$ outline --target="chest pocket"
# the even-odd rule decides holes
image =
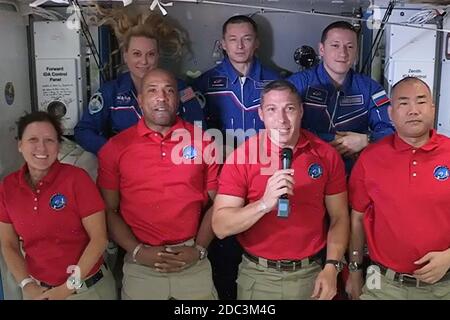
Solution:
[[[296,184],[294,192],[294,196],[297,195],[296,200],[298,203],[305,204],[312,206],[316,206],[318,204],[323,204],[326,183],[328,178],[328,174],[323,163],[317,157],[307,157],[307,159],[298,159],[305,163],[300,170],[295,169],[294,177]]]
[[[134,104],[134,100],[130,94],[118,94],[116,97],[115,102],[115,106],[119,107],[120,106],[129,106]]]
[[[260,90],[264,89],[265,86],[273,80],[263,80],[259,81],[255,80],[254,82],[254,86],[256,90]]]
[[[207,196],[206,182],[207,170],[203,164],[185,163],[187,164],[181,164],[171,167],[169,175],[170,174],[171,178],[166,180],[164,184],[164,194],[169,198],[173,198],[174,195],[181,198],[186,198],[187,196],[190,202],[203,202]]]
[[[167,181],[167,188],[175,194],[181,194],[179,195],[188,194],[194,196],[194,198],[199,200],[203,198],[206,191],[206,183],[207,169],[204,164],[202,157],[202,153],[203,149],[201,144],[187,144],[178,150],[172,149],[172,154],[177,153],[178,159],[173,159],[177,165],[170,165],[170,174],[172,178]]]

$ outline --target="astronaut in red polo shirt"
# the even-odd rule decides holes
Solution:
[[[5,177],[0,186],[0,240],[3,254],[9,269],[14,276],[23,292],[25,299],[44,299],[48,300],[61,299],[115,299],[116,292],[112,274],[103,264],[103,255],[107,242],[104,204],[98,190],[86,172],[70,165],[59,163],[57,159],[62,133],[59,122],[47,113],[41,111],[22,116],[18,122],[18,147],[26,163],[21,169]],[[21,249],[19,242],[19,237],[24,241]]]
[[[355,299],[450,299],[450,181],[449,177],[450,159],[450,139],[433,131],[435,110],[430,89],[425,82],[417,78],[408,77],[398,82],[392,89],[392,105],[388,110],[397,132],[370,146],[362,153],[352,172],[349,185],[352,214],[352,229],[350,251],[350,264],[351,296]],[[363,247],[366,239],[372,264],[367,271],[367,279],[363,288],[363,277],[360,268]]]
[[[238,299],[331,299],[336,293],[336,277],[342,266],[342,259],[347,245],[349,230],[345,173],[343,162],[336,150],[312,134],[299,128],[303,112],[300,96],[292,84],[284,80],[270,82],[263,90],[259,115],[266,129],[243,144],[229,156],[221,171],[218,194],[215,200],[212,223],[213,229],[219,238],[235,234],[244,249],[243,260],[239,268],[238,285]],[[292,168],[280,170],[280,150],[287,147],[292,149]],[[277,211],[278,199],[285,194],[289,195],[288,216],[281,216]],[[330,226],[327,231],[326,212],[330,219]],[[320,254],[326,248],[326,259]]]
[[[177,117],[178,97],[176,79],[169,73],[161,69],[156,69],[148,72],[143,81],[141,94],[137,98],[145,116],[134,126],[113,137],[99,152],[99,169],[98,182],[107,205],[107,217],[110,234],[113,240],[127,251],[123,271],[122,299],[217,299],[217,294],[212,281],[211,265],[206,257],[206,248],[214,236],[210,224],[211,211],[206,211],[209,200],[213,199],[217,188],[218,165],[212,157],[203,156],[211,142],[203,141],[201,129],[190,124]]]

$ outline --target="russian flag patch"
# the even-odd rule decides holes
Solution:
[[[179,92],[181,102],[184,103],[194,98],[195,98],[195,94],[192,88],[193,87],[187,87]]]
[[[385,90],[383,90],[376,93],[373,96],[372,94],[372,98],[376,106],[379,107],[389,102],[389,99],[387,95]]]

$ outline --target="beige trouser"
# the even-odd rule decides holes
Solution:
[[[366,300],[450,300],[450,280],[439,282],[432,285],[429,285],[419,282],[419,287],[403,285],[398,281],[390,279],[385,275],[379,273],[381,272],[377,272],[371,274],[363,288],[363,292],[359,299]]]
[[[84,286],[80,289],[74,294],[70,295],[66,300],[117,300],[117,293],[115,285],[114,279],[110,270],[105,268],[102,264],[101,269],[103,273],[103,277],[91,287],[87,288]],[[24,292],[24,300],[29,300],[29,299]]]
[[[75,142],[63,137],[63,138],[58,155],[59,162],[69,164],[83,169],[87,172],[94,182],[96,182],[98,167],[98,161],[96,155],[85,150]],[[117,261],[119,257],[118,252],[118,247],[114,242],[110,241],[104,255],[104,259],[113,273],[116,269],[116,264],[120,264],[117,266],[121,271],[122,261]],[[118,275],[114,274],[119,281],[115,286],[119,287],[120,281],[120,274]]]
[[[212,272],[211,265],[208,259],[200,260],[195,264],[179,272],[169,273],[161,273],[152,268],[145,266],[133,263],[130,258],[129,253],[125,257],[125,261],[123,269],[124,277],[123,275],[122,300],[165,300],[169,299],[184,300],[217,300],[217,293],[212,280]]]
[[[7,268],[6,263],[3,258],[3,257],[0,251],[0,264],[1,278],[3,287],[3,291],[4,299],[7,300],[21,300],[23,299],[21,290],[17,284],[17,283],[13,276],[9,271]]]
[[[237,281],[238,289],[237,296],[238,300],[286,300],[293,299],[304,300],[311,299],[316,278],[322,269],[321,265],[314,261],[298,270],[294,271],[279,271],[273,268],[269,268],[253,262],[243,255],[243,259],[239,267],[239,273]]]

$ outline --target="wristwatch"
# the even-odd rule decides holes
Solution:
[[[353,262],[349,262],[348,267],[349,271],[352,272],[356,272],[360,270],[362,270],[362,264],[358,263],[354,261]]]
[[[24,289],[26,285],[28,285],[30,283],[34,282],[36,283],[35,279],[31,277],[28,277],[24,279],[19,283],[19,287],[22,289]]]
[[[78,290],[83,286],[83,282],[80,278],[75,276],[76,275],[71,275],[67,280],[66,284],[69,289],[73,289]]]
[[[208,253],[207,249],[204,247],[200,245],[196,244],[195,247],[199,252],[199,260],[202,260],[206,258]]]
[[[328,264],[333,264],[335,267],[338,273],[341,272],[344,266],[343,262],[338,260],[335,260],[329,259],[325,261],[325,265]]]

